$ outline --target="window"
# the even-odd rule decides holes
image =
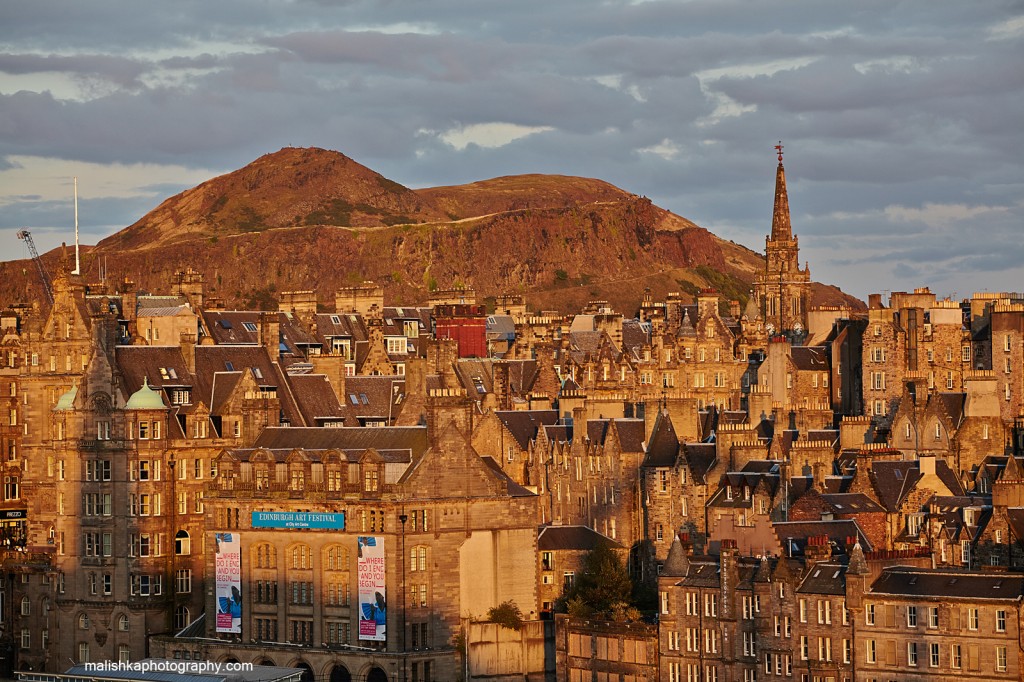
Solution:
[[[935,629],[939,627],[939,612],[938,607],[933,606],[929,607],[928,626],[929,629]]]
[[[852,639],[843,638],[843,664],[849,664],[852,659]]]
[[[85,642],[81,642],[78,646],[78,658],[80,663],[89,662],[90,660],[90,651],[89,644]]]
[[[996,632],[1006,632],[1006,610],[996,610]]]
[[[939,667],[940,659],[940,646],[938,642],[934,642],[929,644],[929,666],[933,668]]]
[[[819,655],[818,660],[829,662],[832,660],[831,645],[831,638],[827,637],[818,637],[818,643]]]
[[[979,608],[968,608],[968,626],[969,630],[975,631],[979,629]]]
[[[809,641],[807,635],[800,635],[800,652],[801,660],[809,660]]]
[[[186,594],[192,592],[191,569],[180,569],[176,571],[176,592],[180,594]]]
[[[996,656],[995,667],[996,671],[1003,672],[1007,670],[1007,646],[997,646],[995,649]]]
[[[818,624],[831,624],[831,602],[827,600],[817,600]]]
[[[190,554],[190,537],[187,531],[181,530],[177,532],[175,539],[175,555],[186,555]]]
[[[877,658],[876,641],[872,639],[868,639],[866,642],[866,661],[873,664],[877,662]]]
[[[801,598],[799,602],[799,618],[801,623],[807,623],[807,606],[806,599]]]
[[[955,669],[959,669],[962,667],[961,648],[961,644],[952,644],[950,648],[950,653],[951,657],[950,662],[950,666]]]
[[[26,596],[22,598],[20,605],[20,615],[25,616],[31,615],[31,603],[30,598]]]
[[[917,607],[913,605],[907,607],[907,626],[910,628],[916,628],[918,623],[917,620]]]
[[[918,651],[916,642],[907,642],[907,662],[908,666],[916,667],[918,664]]]
[[[865,607],[865,621],[867,625],[875,625],[875,604],[867,604]]]

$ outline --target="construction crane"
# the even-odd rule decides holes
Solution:
[[[17,232],[17,237],[25,241],[27,245],[31,255],[37,266],[42,284],[48,300],[52,306],[54,302],[51,283],[42,261],[38,253],[31,235],[29,231],[24,229]]]

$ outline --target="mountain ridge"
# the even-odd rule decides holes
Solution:
[[[718,288],[726,299],[746,300],[754,274],[764,267],[763,257],[631,193],[599,179],[539,174],[504,176],[462,185],[409,189],[337,152],[314,148],[285,148],[166,199],[135,223],[83,250],[82,271],[86,281],[98,281],[100,262],[106,263],[106,272],[134,280],[142,290],[166,290],[175,271],[190,267],[205,274],[209,293],[229,306],[272,305],[278,291],[313,289],[327,303],[338,288],[371,280],[384,286],[387,300],[406,305],[425,302],[432,288],[473,287],[481,300],[504,293],[522,293],[533,307],[573,312],[592,299],[606,300],[624,312],[635,310],[646,287],[659,296],[674,290],[692,294],[704,287]],[[0,274],[23,271],[22,286],[0,285],[0,301],[29,300],[38,282],[23,260],[0,264]],[[814,285],[811,303],[863,306],[858,300],[824,285]],[[57,249],[43,256],[52,274],[61,260]]]

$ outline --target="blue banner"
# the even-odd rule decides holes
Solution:
[[[253,511],[252,515],[251,524],[253,528],[324,529],[344,530],[345,526],[344,512],[325,513]]]

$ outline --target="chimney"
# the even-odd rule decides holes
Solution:
[[[740,304],[738,300],[730,300],[729,305],[729,312],[730,316],[737,320],[741,317],[741,311]]]
[[[196,334],[186,331],[182,331],[180,335],[179,344],[181,354],[189,373],[195,374],[195,356]]]
[[[272,361],[277,362],[280,357],[280,324],[277,312],[261,312],[259,320],[260,324],[259,330],[260,338],[260,345],[266,349]]]
[[[807,564],[830,560],[831,556],[831,543],[828,535],[822,535],[808,537],[804,552]]]
[[[874,294],[869,294],[868,309],[879,309],[883,308],[881,300],[881,294],[877,293],[872,293]]]
[[[936,457],[932,455],[925,456],[920,456],[918,463],[920,472],[922,476],[936,475]]]
[[[720,545],[720,586],[721,590],[720,601],[721,606],[720,615],[721,620],[731,620],[735,614],[734,601],[739,580],[737,541],[733,538],[722,538]]]

